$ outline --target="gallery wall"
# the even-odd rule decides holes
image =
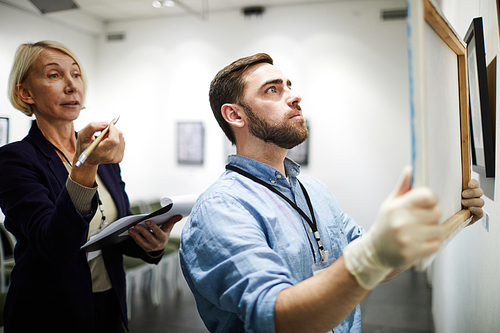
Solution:
[[[432,268],[433,306],[433,314],[437,333],[445,333],[450,332],[465,333],[500,332],[500,318],[498,308],[500,301],[500,285],[497,280],[500,275],[500,233],[498,225],[500,214],[498,202],[498,184],[497,178],[485,180],[492,183],[493,189],[493,196],[483,197],[486,202],[484,209],[489,213],[489,227],[480,222],[468,227],[460,233],[441,251]],[[483,17],[486,54],[486,63],[489,64],[499,53],[499,36],[496,0],[443,0],[438,2],[443,13],[459,35],[464,38],[467,31],[474,17]],[[496,95],[499,96],[498,70],[497,66],[497,78]],[[496,148],[500,142],[496,137]],[[473,171],[473,177],[478,178],[477,174]],[[498,161],[495,175],[498,175]],[[498,96],[495,109],[498,109]]]
[[[336,195],[345,211],[366,227],[371,224],[380,204],[392,189],[404,165],[409,163],[409,133],[406,31],[405,21],[381,21],[381,9],[402,8],[404,1],[340,2],[313,5],[268,8],[261,17],[245,18],[240,11],[209,14],[208,21],[192,16],[108,24],[107,34],[124,34],[124,40],[109,42],[102,37],[99,47],[99,82],[97,104],[106,119],[121,113],[120,128],[126,133],[127,149],[122,168],[131,198],[184,194],[205,189],[223,172],[226,159],[225,138],[213,117],[208,100],[209,83],[219,69],[240,57],[265,51],[274,58],[275,64],[292,81],[294,90],[301,94],[303,111],[310,128],[309,164],[302,171],[322,179]],[[202,121],[205,128],[205,160],[202,166],[178,165],[176,153],[176,122]]]

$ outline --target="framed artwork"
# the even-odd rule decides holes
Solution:
[[[473,170],[488,177],[495,177],[495,153],[492,118],[490,112],[487,70],[485,54],[484,36],[482,18],[474,18],[465,36],[465,41],[467,44],[467,67],[469,90],[470,123],[471,139],[471,150]]]
[[[305,141],[298,145],[288,151],[287,156],[302,166],[307,166],[309,161],[309,137]],[[308,122],[306,120],[306,125],[308,129],[308,131],[310,130]]]
[[[0,117],[0,147],[8,143],[9,141],[9,118],[5,117]]]
[[[204,127],[202,122],[177,122],[177,150],[178,164],[183,164],[202,165],[204,160]]]
[[[446,225],[445,239],[462,229],[470,216],[470,211],[461,206],[461,191],[466,188],[471,176],[470,134],[466,60],[466,46],[447,20],[429,0],[412,0],[407,2],[408,17],[407,24],[410,90],[410,107],[413,178],[413,186],[428,186],[437,194],[442,214],[441,222]]]

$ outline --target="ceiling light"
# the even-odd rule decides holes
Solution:
[[[162,7],[162,3],[159,1],[155,1],[152,3],[153,7],[157,8],[161,8]]]

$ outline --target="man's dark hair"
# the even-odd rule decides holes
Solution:
[[[259,53],[254,55],[238,59],[218,72],[210,84],[209,98],[211,107],[215,117],[220,126],[230,141],[234,144],[236,143],[234,133],[231,127],[222,116],[221,111],[221,107],[227,103],[233,103],[242,104],[242,99],[245,86],[244,75],[245,70],[254,65],[261,63],[266,63],[273,64],[273,59],[267,54],[263,53]]]

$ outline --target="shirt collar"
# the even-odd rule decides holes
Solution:
[[[255,176],[264,180],[275,179],[276,177],[280,178],[288,176],[289,177],[297,177],[300,173],[300,165],[289,158],[285,156],[284,164],[286,175],[282,175],[277,169],[269,165],[247,157],[239,155],[228,155],[228,164],[235,166],[254,175]]]

